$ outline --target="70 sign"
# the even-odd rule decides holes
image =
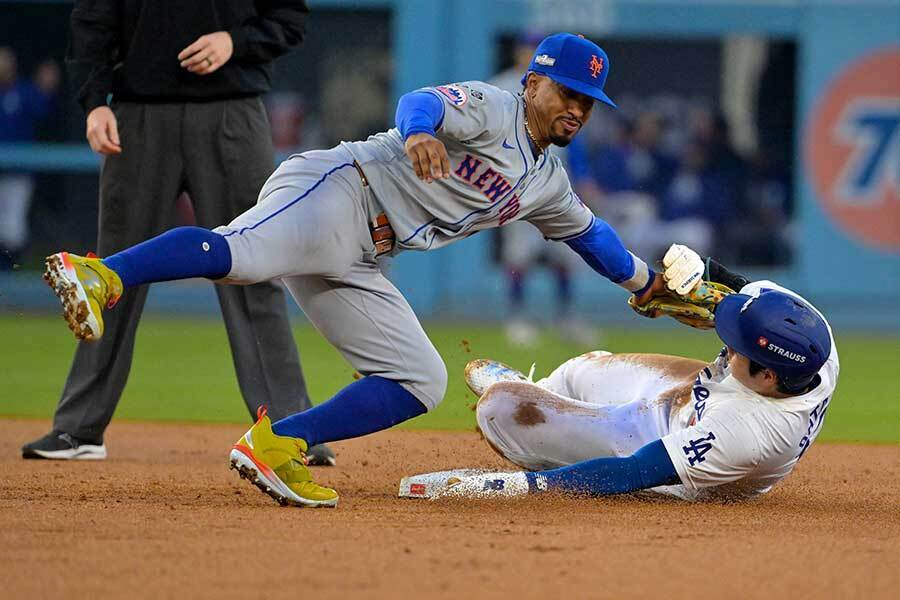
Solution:
[[[854,204],[879,202],[885,189],[896,192],[900,187],[900,97],[894,98],[863,98],[849,104],[844,116],[838,121],[837,136],[846,144],[855,147],[840,176],[838,192],[848,203]]]
[[[868,55],[843,69],[826,89],[822,100],[815,109],[806,127],[805,158],[817,199],[825,211],[838,227],[864,245],[900,253],[900,76],[900,48],[891,47]]]

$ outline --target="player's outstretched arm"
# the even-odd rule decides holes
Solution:
[[[695,328],[710,329],[715,326],[715,310],[718,303],[728,295],[739,290],[748,283],[747,279],[729,271],[719,263],[710,258],[705,259],[687,246],[673,244],[662,259],[662,272],[645,295],[629,299],[629,305],[640,315],[652,318],[668,316]]]
[[[671,485],[682,483],[662,440],[657,440],[646,445],[629,457],[607,457],[594,459],[555,469],[536,472],[502,473],[488,473],[460,478],[459,482],[443,490],[437,497],[490,498],[495,497],[511,497],[550,491],[557,491],[584,495],[601,496],[628,493],[664,485]]]
[[[577,253],[597,272],[622,287],[632,292],[638,300],[647,299],[664,291],[664,281],[644,261],[628,251],[615,231],[610,225],[601,219],[594,217],[590,226],[580,235],[564,242]]]
[[[450,178],[449,156],[443,143],[435,137],[436,130],[440,125],[444,112],[443,102],[430,92],[418,91],[404,95],[399,101],[395,119],[398,128],[405,141],[405,150],[419,179],[428,183],[440,178]]]

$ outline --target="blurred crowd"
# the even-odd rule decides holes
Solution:
[[[671,243],[686,244],[704,255],[713,255],[727,264],[769,266],[788,264],[790,257],[791,177],[782,157],[791,156],[785,149],[760,149],[745,157],[732,142],[727,118],[708,101],[669,94],[615,95],[618,110],[597,106],[583,130],[566,149],[553,149],[564,161],[577,194],[595,213],[613,226],[631,251],[652,263],[660,258]],[[522,221],[499,229],[497,257],[507,277],[509,309],[506,331],[509,341],[521,345],[536,344],[542,325],[528,314],[526,284],[531,274],[543,266],[551,272],[555,283],[557,313],[551,321],[562,336],[586,346],[596,346],[601,333],[573,309],[572,274],[581,261],[562,244],[547,244],[537,230]],[[514,94],[522,91],[522,80],[541,35],[525,32],[512,45],[512,64],[489,82]],[[759,139],[775,139],[779,136],[759,135]]]
[[[7,47],[0,47],[0,143],[33,142],[36,138],[38,126],[52,115],[58,106],[57,97],[61,77],[58,65],[52,61],[45,61],[39,64],[30,78],[20,76],[17,57],[13,50]],[[34,188],[34,177],[30,172],[11,169],[0,169],[0,270],[8,270],[15,266],[28,241],[28,215]]]
[[[613,224],[631,249],[648,260],[658,256],[672,243],[685,243],[703,254],[713,254],[731,264],[772,266],[786,264],[790,258],[790,179],[786,166],[777,164],[763,149],[745,157],[731,144],[727,119],[703,101],[665,96],[639,99],[626,97],[619,99],[619,111],[596,111],[579,140],[568,149],[569,170],[579,196],[601,216]]]
[[[701,97],[687,97],[667,92],[635,95],[624,91],[615,94],[618,110],[597,107],[579,135],[565,150],[555,149],[563,157],[577,193],[598,215],[612,224],[632,251],[650,261],[659,256],[672,243],[685,243],[703,254],[713,254],[730,264],[776,267],[790,262],[792,195],[789,162],[791,148],[770,147],[781,142],[761,142],[752,150],[740,152],[734,144],[727,117],[711,100]],[[527,68],[540,34],[526,32],[517,37],[511,49],[512,65],[490,80],[495,85],[514,93],[521,92],[521,78]],[[757,131],[757,140],[784,140],[777,132]],[[760,117],[757,129],[766,129],[767,120]],[[501,249],[500,258],[510,253]],[[512,265],[519,272],[525,267]]]

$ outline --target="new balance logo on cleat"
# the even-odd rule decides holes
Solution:
[[[504,489],[505,483],[504,479],[496,479],[492,480],[485,480],[483,484],[483,491],[500,491]]]

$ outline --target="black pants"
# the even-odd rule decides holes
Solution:
[[[172,104],[145,104],[123,103],[114,106],[123,153],[106,157],[101,171],[98,254],[105,257],[159,234],[174,226],[176,199],[183,190],[190,194],[198,225],[209,229],[226,223],[255,204],[260,188],[275,167],[269,125],[259,97],[206,103]],[[280,286],[267,282],[249,286],[215,286],[228,334],[239,385],[249,411],[255,416],[257,406],[266,405],[273,421],[311,406],[288,321],[284,294]],[[105,334],[98,342],[80,342],[54,419],[54,428],[82,439],[99,441],[112,417],[128,377],[132,359],[135,336],[149,286],[128,289],[114,309],[104,312]],[[204,363],[204,356],[195,356],[198,368]]]

